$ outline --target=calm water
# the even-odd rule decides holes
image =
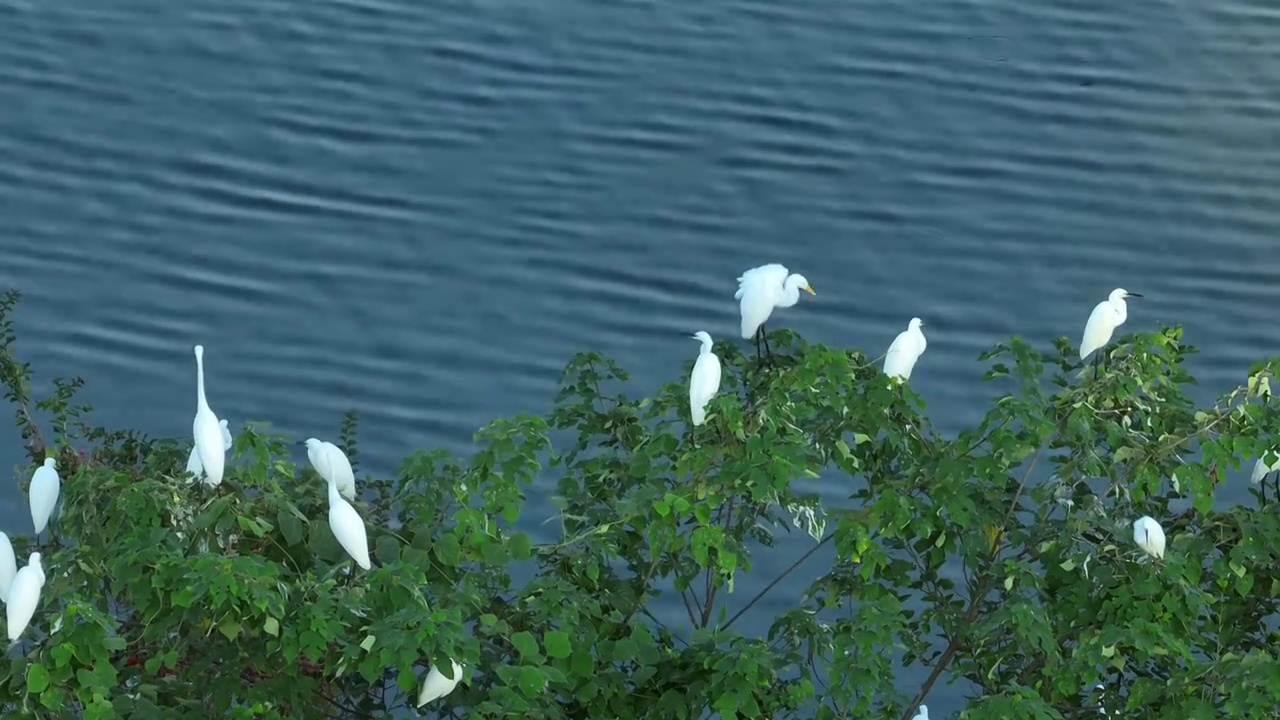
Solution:
[[[104,0],[96,3],[0,1],[0,284],[25,291],[19,329],[24,355],[44,374],[83,374],[102,422],[170,435],[188,434],[194,405],[192,344],[204,342],[214,407],[233,424],[264,418],[297,437],[332,436],[345,408],[362,411],[364,469],[387,474],[410,449],[435,445],[466,453],[473,430],[497,415],[548,408],[561,365],[578,349],[601,349],[634,371],[636,393],[648,392],[696,353],[695,329],[729,340],[737,327],[733,280],[743,268],[775,260],[806,274],[820,293],[779,317],[812,340],[882,350],[914,314],[928,322],[929,349],[911,379],[945,430],[976,419],[984,408],[977,353],[1014,332],[1041,340],[1079,333],[1090,308],[1117,285],[1148,295],[1131,312],[1130,328],[1177,320],[1206,352],[1196,363],[1208,396],[1241,380],[1250,360],[1277,351],[1274,312],[1280,304],[1280,203],[1272,190],[1280,168],[1280,10],[1265,1],[1202,3],[1056,0],[907,3],[723,0],[688,3],[325,2]],[[10,485],[0,493],[0,526],[28,531],[23,498]],[[959,706],[961,689],[938,685],[927,700],[940,717]],[[0,467],[20,461],[15,432],[0,441]],[[760,613],[756,630],[795,599],[780,592]],[[783,566],[808,540],[794,539],[760,573]],[[738,603],[763,582],[738,581]]]

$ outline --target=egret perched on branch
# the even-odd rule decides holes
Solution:
[[[355,500],[356,488],[353,470],[349,460],[343,451],[332,443],[321,441],[315,438],[310,438],[305,441],[308,459],[317,472],[326,482],[333,480],[337,485],[339,492],[348,500]]]
[[[734,298],[740,300],[741,334],[744,339],[756,338],[757,353],[760,357],[760,343],[763,338],[766,353],[769,353],[765,324],[774,309],[792,307],[798,302],[800,289],[816,295],[806,278],[798,274],[789,274],[785,266],[774,263],[750,269],[738,278],[739,286]]]
[[[689,393],[691,418],[694,426],[703,425],[706,416],[705,409],[708,402],[717,394],[721,379],[721,364],[719,358],[713,353],[713,340],[707,332],[699,331],[691,337],[701,341],[701,350],[691,373]]]
[[[452,692],[462,679],[463,667],[455,661],[451,661],[453,679],[445,677],[435,664],[432,665],[423,684],[417,700],[417,707],[421,707],[432,701],[446,696]]]
[[[204,383],[203,354],[204,350],[203,345],[195,345],[194,352],[197,363],[197,392],[198,408],[193,424],[193,433],[195,448],[205,475],[204,484],[211,487],[220,485],[223,478],[226,448],[224,442],[223,429],[217,417],[210,407],[206,399]]]
[[[189,485],[194,479],[203,480],[204,472],[198,453],[197,448],[193,446],[188,459],[186,470],[190,476],[187,481]],[[222,434],[224,450],[229,451],[233,443],[233,439],[228,427],[228,421],[222,418],[219,422]]]
[[[911,720],[929,720],[927,705],[920,705],[917,714]]]
[[[328,490],[329,512],[328,517],[331,530],[339,543],[352,559],[362,568],[368,571],[371,567],[366,530],[364,522],[355,509],[341,496],[334,480],[330,478],[327,482]]]
[[[1166,535],[1158,522],[1149,516],[1144,516],[1133,522],[1134,534],[1134,540],[1143,550],[1156,559],[1163,559],[1166,543]]]
[[[910,320],[908,328],[897,336],[890,346],[886,354],[884,362],[884,373],[891,377],[898,377],[904,381],[908,380],[917,361],[927,347],[927,341],[921,329],[923,323],[920,318],[916,317]]]
[[[39,552],[34,552],[30,555],[28,565],[18,571],[12,583],[6,604],[8,637],[11,642],[15,642],[28,625],[38,607],[41,590],[45,582],[45,574],[41,565],[41,556]]]
[[[16,557],[10,540],[6,533],[0,531],[0,602],[6,602],[12,583],[17,572]]]
[[[1088,319],[1080,345],[1080,355],[1082,362],[1110,341],[1114,331],[1127,320],[1127,307],[1126,298],[1143,296],[1136,293],[1131,293],[1119,287],[1110,293],[1108,299],[1097,304]],[[1095,365],[1101,357],[1095,358]]]
[[[56,460],[51,457],[45,460],[43,465],[37,469],[33,475],[29,488],[29,504],[35,532],[38,537],[45,529],[51,517],[58,500],[60,492],[60,479],[56,469]]]

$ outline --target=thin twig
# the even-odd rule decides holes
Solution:
[[[722,628],[726,630],[739,618],[775,586],[802,564],[820,548],[834,538],[834,531],[826,536],[791,565],[748,601],[746,605],[730,618]]]

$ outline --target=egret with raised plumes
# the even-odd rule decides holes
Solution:
[[[741,334],[744,339],[756,338],[757,357],[760,357],[760,344],[763,339],[765,352],[769,354],[765,324],[775,308],[790,308],[798,302],[800,289],[816,295],[806,278],[798,274],[790,274],[785,266],[775,263],[753,268],[743,273],[738,279],[739,286],[734,298],[740,300]]]

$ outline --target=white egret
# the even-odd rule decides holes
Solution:
[[[1127,319],[1127,309],[1126,298],[1143,296],[1136,293],[1130,293],[1120,287],[1110,293],[1108,299],[1097,304],[1090,315],[1080,345],[1080,356],[1082,361],[1109,342],[1115,329],[1122,325]]]
[[[197,380],[198,408],[193,424],[193,433],[195,448],[205,475],[204,484],[213,487],[221,484],[225,466],[225,446],[222,426],[207,402],[204,385],[203,355],[204,349],[202,345],[196,345],[194,349],[198,373]]]
[[[195,479],[204,480],[204,473],[197,449],[194,445],[188,457],[186,471],[190,477],[188,479],[188,484]],[[221,428],[224,448],[225,451],[230,451],[233,443],[233,439],[228,427],[228,421],[222,418],[219,422]]]
[[[417,707],[421,707],[432,701],[446,696],[452,692],[462,679],[463,667],[455,661],[451,661],[453,675],[452,679],[448,678],[433,664],[428,673],[418,697]]]
[[[348,500],[355,500],[356,486],[353,470],[349,460],[343,451],[333,443],[321,441],[315,438],[310,438],[305,441],[308,457],[310,462],[317,472],[326,482],[333,480],[337,485],[339,492]]]
[[[798,302],[800,289],[816,295],[806,278],[798,274],[789,274],[785,266],[775,263],[753,268],[743,273],[738,279],[739,286],[734,298],[740,300],[741,334],[744,339],[756,338],[758,358],[760,354],[760,343],[763,338],[766,353],[769,352],[764,326],[774,309],[792,307]]]
[[[915,317],[910,320],[907,330],[899,334],[891,344],[886,354],[884,362],[884,373],[891,377],[897,377],[904,381],[908,380],[917,361],[927,347],[927,341],[921,329],[923,323],[920,318]]]
[[[19,570],[13,580],[7,600],[7,625],[9,641],[15,642],[28,625],[38,607],[41,590],[45,582],[45,574],[41,565],[41,556],[39,552],[33,552],[30,556],[28,565]]]
[[[1157,559],[1163,559],[1166,543],[1166,535],[1158,522],[1149,516],[1144,516],[1133,522],[1134,534],[1134,541],[1146,552]]]
[[[34,472],[29,488],[29,504],[35,532],[38,537],[45,529],[52,515],[60,494],[60,479],[56,469],[56,460],[52,458],[47,458],[42,466]]]
[[[360,567],[366,570],[371,568],[366,530],[364,522],[355,509],[340,495],[335,481],[330,478],[327,482],[328,489],[329,511],[328,517],[331,530],[341,546]]]
[[[1256,484],[1260,483],[1267,475],[1273,472],[1280,471],[1280,449],[1272,451],[1278,456],[1273,464],[1269,465],[1265,464],[1265,455],[1257,459],[1251,475],[1251,483]]]
[[[926,705],[920,705],[917,714],[911,720],[929,720],[928,709]]]
[[[713,340],[707,332],[699,331],[691,337],[701,341],[701,349],[692,371],[689,390],[690,409],[693,425],[698,426],[704,424],[706,415],[705,408],[708,402],[717,394],[721,379],[721,364],[719,358],[713,353]]]
[[[14,578],[17,572],[16,557],[10,540],[6,533],[0,531],[0,602],[7,602],[8,595]]]

